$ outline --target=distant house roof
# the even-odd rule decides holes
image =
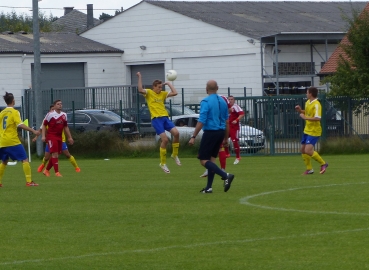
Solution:
[[[341,46],[338,46],[334,52],[332,54],[328,60],[324,65],[321,70],[320,69],[319,75],[327,75],[335,73],[337,69],[340,57],[341,56],[345,59],[347,59],[348,58]],[[341,44],[348,45],[349,43],[347,36],[345,36],[340,43]]]
[[[122,53],[125,51],[106,45],[102,44],[80,36],[74,33],[40,33],[40,50],[42,54],[86,53]],[[17,34],[2,33],[0,36],[0,54],[26,53],[33,54],[33,34],[25,34],[15,33]]]
[[[332,74],[336,72],[339,62],[341,55],[344,59],[348,59],[348,57],[341,46],[338,46],[334,52],[332,54],[328,60],[324,65],[321,70],[320,69],[319,75],[323,76]],[[340,44],[346,45],[350,45],[347,35],[341,40]],[[364,12],[365,11],[369,13],[369,4],[368,2],[362,12]]]
[[[52,23],[52,27],[54,31],[61,32],[66,32],[75,33],[79,34],[87,30],[87,14],[84,13],[77,10],[73,10],[61,17]],[[103,22],[99,20],[94,18],[93,19],[94,26],[98,25],[99,24]]]
[[[281,1],[249,1],[227,2],[229,1],[217,2],[212,1],[206,2],[172,1],[152,1],[146,0],[147,3],[208,23],[240,34],[246,36],[258,39],[265,36],[274,35],[278,33],[285,32],[346,32],[345,26],[345,22],[341,17],[342,12],[349,16],[354,8],[360,12],[365,6],[367,2],[319,2],[291,1],[279,2]]]

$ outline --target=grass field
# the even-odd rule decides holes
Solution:
[[[135,159],[85,160],[76,158],[83,172],[76,174],[67,160],[60,161],[60,169],[64,178],[46,177],[36,172],[38,161],[32,162],[33,178],[40,187],[26,187],[21,165],[7,166],[0,191],[0,269],[202,269],[294,269],[369,269],[369,204],[368,155],[348,155],[344,156],[323,156],[330,163],[325,175],[318,174],[319,166],[314,161],[315,175],[301,176],[304,167],[300,156],[270,157],[244,157],[239,165],[233,165],[233,158],[229,159],[228,171],[237,175],[230,190],[225,194],[220,178],[216,176],[212,194],[199,194],[207,181],[199,177],[203,170],[196,158],[183,158],[181,168],[168,158],[169,175],[162,172],[158,165],[158,159]]]

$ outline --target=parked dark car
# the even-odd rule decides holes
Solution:
[[[101,131],[105,130],[112,131],[118,131],[123,132],[123,135],[134,139],[135,138],[139,137],[139,132],[136,123],[132,121],[128,121],[122,118],[122,123],[121,121],[121,117],[115,113],[107,110],[88,109],[86,110],[77,110],[73,112],[67,112],[68,127],[75,130],[79,132],[90,131]]]

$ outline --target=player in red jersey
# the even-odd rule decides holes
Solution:
[[[234,148],[235,154],[236,152],[236,159],[234,162],[235,165],[239,163],[241,158],[240,156],[239,137],[240,124],[239,123],[241,119],[245,116],[244,112],[240,106],[236,104],[235,103],[235,99],[233,96],[229,96],[228,99],[231,106],[231,110],[229,118],[229,137],[231,138]],[[227,155],[229,155],[229,151],[227,147],[226,151]]]
[[[42,141],[47,142],[51,154],[51,158],[46,168],[43,173],[46,176],[50,176],[49,170],[54,166],[55,175],[58,177],[62,177],[59,171],[58,164],[58,156],[62,151],[62,136],[63,130],[66,135],[69,143],[73,144],[74,142],[67,124],[67,115],[61,111],[62,107],[62,100],[57,100],[53,102],[54,107],[54,111],[48,113],[45,118],[43,123],[42,132]],[[47,135],[46,132],[46,127],[48,127],[47,130]]]
[[[227,159],[230,155],[226,151],[227,148],[224,147],[221,143],[218,154],[219,158],[220,166],[223,171],[225,171],[226,167],[226,157]],[[228,107],[229,112],[230,114],[231,107],[230,103],[227,98],[228,97],[222,96],[224,95],[219,95],[226,103]],[[207,177],[208,175],[208,171],[206,168],[205,172],[199,177]],[[215,162],[215,159],[211,161],[214,162]]]

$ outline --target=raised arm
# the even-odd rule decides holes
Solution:
[[[169,82],[165,82],[164,85],[168,85],[168,86],[171,90],[172,91],[168,93],[167,97],[169,97],[176,96],[178,93],[175,87]]]
[[[143,89],[142,82],[142,76],[140,72],[137,72],[136,74],[138,78],[138,89],[139,93],[143,94],[147,94],[146,93],[145,89]]]

